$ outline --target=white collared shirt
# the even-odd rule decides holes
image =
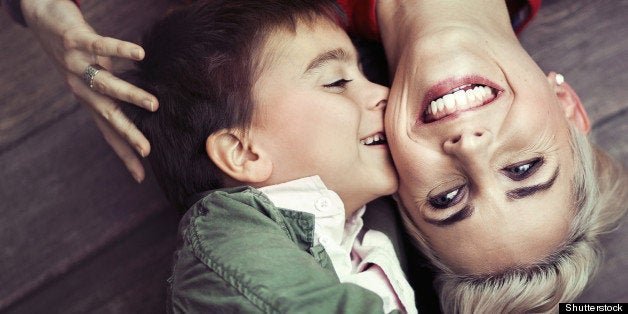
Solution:
[[[312,176],[280,184],[258,188],[278,207],[313,214],[315,218],[314,245],[321,244],[325,249],[331,260],[337,275],[341,282],[351,282],[377,293],[384,300],[384,311],[389,312],[395,309],[400,309],[410,313],[417,313],[413,290],[407,281],[403,272],[391,241],[384,233],[374,230],[362,230],[363,224],[362,216],[365,210],[365,206],[359,209],[350,217],[345,220],[345,210],[343,202],[335,192],[327,189],[319,176]]]

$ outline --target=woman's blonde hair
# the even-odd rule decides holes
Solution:
[[[508,269],[502,272],[488,275],[460,275],[453,272],[431,247],[428,241],[409,217],[407,210],[399,201],[401,215],[407,232],[414,243],[430,261],[437,270],[435,285],[439,295],[441,308],[446,313],[487,313],[556,312],[559,302],[571,302],[583,291],[590,279],[594,276],[603,254],[599,241],[600,236],[615,229],[626,211],[626,201],[628,197],[628,179],[622,167],[605,153],[594,146],[586,135],[572,126],[570,130],[571,136],[571,146],[574,157],[574,177],[572,181],[572,197],[574,205],[574,218],[567,241],[542,261],[535,264]]]

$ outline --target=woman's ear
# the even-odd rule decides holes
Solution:
[[[575,124],[575,126],[586,134],[589,134],[591,128],[587,113],[579,97],[567,82],[565,82],[563,76],[554,72],[550,72],[548,76],[548,80],[555,90],[564,112],[567,119]]]
[[[206,152],[214,164],[222,171],[234,180],[244,183],[259,183],[265,181],[270,177],[273,168],[271,160],[260,151],[253,147],[246,137],[245,133],[235,130],[222,129],[210,135],[206,141]]]

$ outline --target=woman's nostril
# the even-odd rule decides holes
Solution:
[[[478,137],[481,137],[483,134],[483,132],[478,132],[480,131],[474,133],[474,135]]]
[[[456,137],[452,139],[451,138],[451,143],[454,144],[458,143],[460,141],[461,137],[462,136],[458,136]]]

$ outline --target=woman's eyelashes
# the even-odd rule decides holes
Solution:
[[[428,203],[433,207],[437,209],[443,209],[454,206],[462,201],[467,192],[467,188],[466,184],[464,184],[447,191],[428,198]]]
[[[332,83],[323,85],[325,88],[345,88],[348,83],[352,81],[353,80],[343,79],[340,79],[333,82]]]
[[[501,170],[506,176],[515,181],[520,181],[525,179],[529,177],[537,171],[543,163],[543,158],[538,157],[533,159],[517,163],[504,168]]]
[[[445,209],[456,205],[463,201],[468,191],[468,185],[465,183],[433,196],[428,196],[427,200],[431,207],[438,209]],[[520,181],[525,179],[536,173],[543,163],[544,159],[540,157],[517,163],[506,167],[501,170],[506,176],[515,181]]]

